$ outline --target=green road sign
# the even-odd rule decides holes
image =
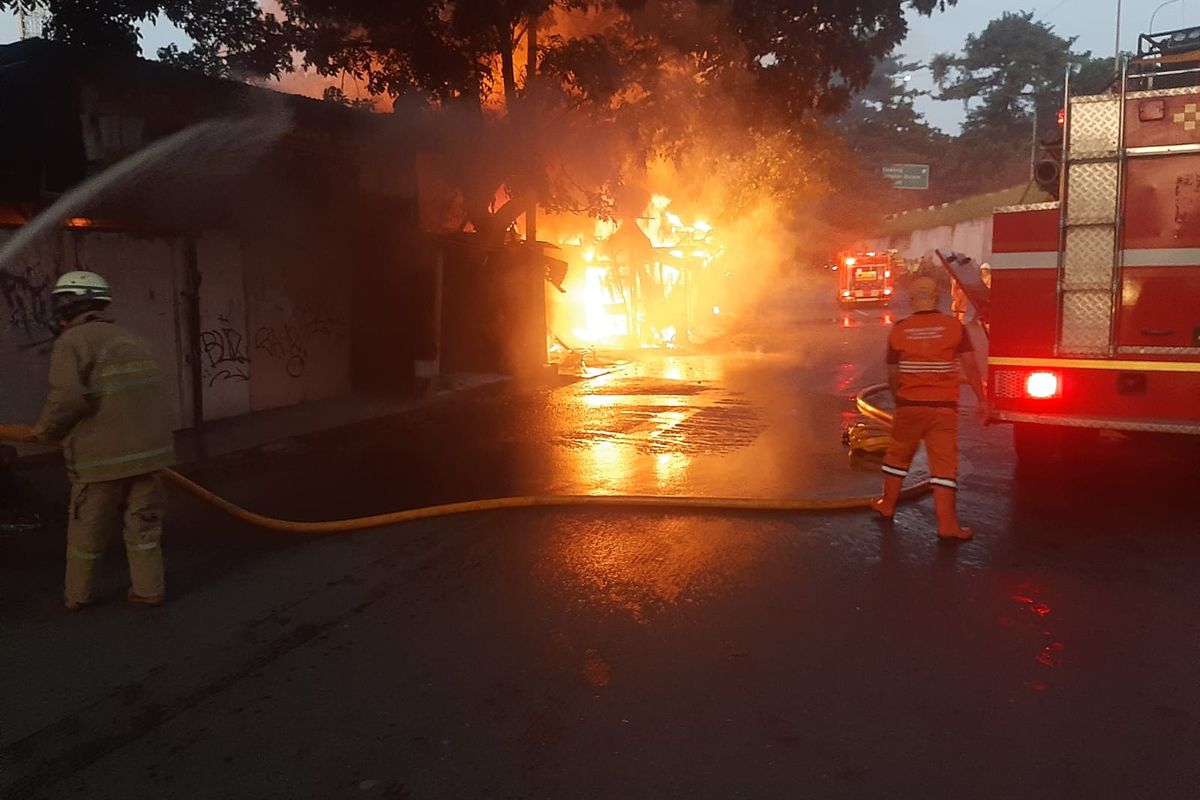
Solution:
[[[886,165],[882,169],[883,177],[892,182],[893,188],[915,190],[925,190],[929,188],[929,173],[930,169],[929,165],[909,164]]]

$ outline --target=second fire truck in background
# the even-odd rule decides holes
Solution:
[[[838,300],[844,305],[855,305],[861,303],[889,304],[893,296],[896,271],[904,266],[897,250],[884,251],[844,251],[838,254],[836,269],[839,276]]]

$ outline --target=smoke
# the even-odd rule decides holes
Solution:
[[[569,186],[591,185],[597,178],[605,205],[591,214],[612,217],[624,228],[649,214],[654,196],[671,198],[666,210],[687,225],[701,219],[711,226],[722,255],[712,265],[718,272],[722,307],[748,315],[786,286],[815,284],[821,273],[813,268],[859,233],[854,228],[871,224],[866,208],[857,208],[858,216],[842,215],[840,231],[828,223],[831,194],[854,173],[853,157],[836,134],[819,120],[782,120],[750,72],[751,57],[728,41],[728,22],[716,4],[645,4],[644,11],[619,19],[610,14],[558,13],[554,32],[561,37],[633,36],[672,25],[670,37],[655,40],[652,66],[601,109],[581,118],[555,121],[554,131],[564,133],[548,144]],[[588,223],[557,213],[539,227],[539,234],[554,241],[587,242],[597,238]],[[717,77],[699,77],[708,66],[695,57],[695,42],[722,40],[727,59]],[[670,19],[661,18],[667,5],[674,11]]]
[[[281,110],[250,117],[208,120],[191,126],[155,142],[83,182],[61,197],[21,228],[0,247],[0,271],[5,270],[39,237],[58,227],[69,218],[89,216],[121,196],[156,194],[165,186],[171,186],[173,192],[188,192],[189,188],[180,173],[200,168],[209,180],[221,174],[228,176],[236,175],[247,161],[258,158],[291,127],[291,116]]]
[[[609,237],[615,227],[633,231],[655,195],[671,198],[670,212],[690,222],[701,219],[711,225],[722,249],[720,268],[729,305],[749,310],[791,276],[847,244],[826,221],[830,193],[853,169],[849,152],[820,121],[785,119],[754,74],[754,54],[741,50],[723,3],[650,0],[633,11],[553,8],[537,25],[544,58],[535,81],[525,76],[524,43],[519,41],[514,58],[520,97],[505,97],[497,63],[483,105],[468,99],[433,104],[412,95],[395,99],[389,131],[364,159],[386,159],[389,147],[419,153],[418,179],[426,224],[439,229],[460,229],[469,221],[503,231],[536,196],[544,216],[538,230],[541,240],[585,243]],[[333,85],[352,99],[366,97],[363,86],[299,71],[282,78],[279,88],[318,97]],[[263,8],[278,14],[278,4],[269,1]],[[597,220],[616,223],[598,232]],[[388,99],[380,97],[375,108],[387,108]]]

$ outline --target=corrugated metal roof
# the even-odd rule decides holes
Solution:
[[[882,227],[882,232],[889,236],[901,235],[915,231],[955,225],[971,220],[990,217],[994,208],[1004,206],[1043,202],[1054,199],[1031,183],[1019,185],[1002,190],[973,196],[949,203],[905,212],[887,217]]]

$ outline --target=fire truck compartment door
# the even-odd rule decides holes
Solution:
[[[1197,331],[1200,327],[1200,155],[1180,155],[1163,158],[1130,158],[1126,170],[1126,202],[1121,260],[1121,285],[1116,344],[1125,353],[1154,353],[1188,355],[1184,350],[1192,350],[1192,359],[1200,349]]]
[[[1200,329],[1200,266],[1189,268],[1167,267],[1127,267],[1123,271],[1120,321],[1118,331],[1118,346],[1124,349],[1192,348],[1200,351],[1200,340],[1196,334]]]

